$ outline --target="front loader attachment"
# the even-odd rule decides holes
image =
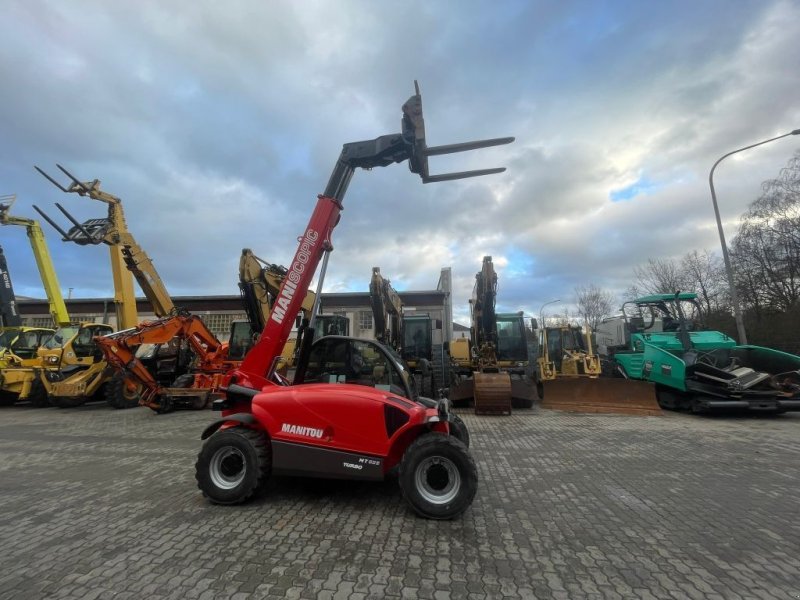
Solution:
[[[662,411],[656,399],[655,386],[649,382],[620,378],[559,377],[559,378],[541,383],[539,387],[542,408],[574,412],[599,413],[612,413],[636,415],[661,415]]]

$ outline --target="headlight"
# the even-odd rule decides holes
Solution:
[[[59,360],[59,356],[52,355],[46,357],[46,363],[50,365],[54,365],[58,364]]]

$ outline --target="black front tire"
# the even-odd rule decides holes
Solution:
[[[18,398],[18,394],[13,393],[5,391],[0,391],[0,406],[11,406],[17,402]]]
[[[85,404],[88,399],[86,396],[74,396],[60,397],[54,396],[50,398],[50,403],[54,406],[60,408],[74,408]]]
[[[123,372],[118,372],[105,384],[106,390],[106,400],[109,405],[116,409],[126,409],[138,407],[143,387],[141,384],[128,381]]]
[[[459,440],[454,437],[432,432],[421,435],[406,450],[400,466],[399,482],[403,496],[416,513],[424,517],[438,520],[451,519],[461,514],[471,505],[477,490],[477,469],[467,447]]]
[[[459,440],[469,449],[470,444],[470,436],[469,431],[465,423],[458,415],[451,413],[449,416],[449,420],[450,434],[454,437]]]
[[[264,432],[242,427],[234,427],[218,431],[206,440],[198,456],[195,476],[200,490],[211,502],[219,504],[239,504],[249,499],[266,484],[271,471],[271,447],[268,437]]]

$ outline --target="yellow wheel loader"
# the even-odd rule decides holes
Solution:
[[[94,363],[94,353],[91,338],[95,333],[112,331],[110,326],[99,324],[76,325],[71,323],[43,232],[37,220],[10,215],[11,208],[17,198],[13,195],[0,197],[0,225],[20,226],[26,230],[48,301],[51,317],[57,328],[55,332],[51,329],[20,328],[15,339],[9,337],[7,350],[0,362],[0,394],[6,403],[28,401],[34,406],[42,407],[49,405],[48,398],[51,394],[50,381],[45,375],[55,369],[57,365],[68,370],[81,370]],[[91,348],[81,350],[79,338]]]

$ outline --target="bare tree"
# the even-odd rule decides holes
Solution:
[[[722,259],[717,255],[706,251],[700,252],[693,250],[685,255],[681,262],[681,268],[688,286],[686,291],[694,291],[697,295],[702,307],[707,314],[725,307],[729,306],[727,287]]]
[[[638,290],[647,294],[653,294],[674,293],[680,290],[686,290],[688,286],[686,274],[679,262],[671,258],[665,259],[657,259],[649,258],[646,266],[634,267],[634,275],[636,279],[634,285]]]
[[[579,286],[575,288],[575,302],[580,316],[584,324],[590,327],[593,331],[597,329],[598,325],[603,318],[611,315],[616,300],[613,294],[600,288],[593,283],[586,286]]]
[[[785,311],[800,303],[800,152],[799,150],[775,179],[766,181],[762,186],[762,195],[750,205],[741,222],[738,233],[732,244],[732,252],[736,265],[737,287],[745,301],[759,312],[763,309],[771,311]]]

